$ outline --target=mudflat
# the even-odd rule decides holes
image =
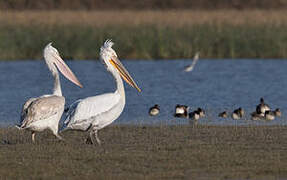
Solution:
[[[142,126],[114,125],[100,131],[99,136],[102,141],[102,146],[86,144],[85,139],[89,133],[74,131],[63,132],[64,142],[60,142],[48,131],[36,134],[36,144],[31,143],[31,134],[27,131],[20,131],[15,128],[0,128],[0,179],[125,179],[274,179],[287,178],[287,126],[209,126],[205,125],[191,126],[187,125],[169,126]]]

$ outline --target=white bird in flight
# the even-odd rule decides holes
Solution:
[[[185,67],[184,71],[187,72],[189,72],[193,70],[196,64],[199,59],[199,54],[201,53],[197,52],[194,57],[193,60],[192,64]]]
[[[65,99],[62,95],[62,93],[59,76],[58,70],[68,79],[72,82],[81,87],[83,87],[79,81],[60,56],[57,50],[49,43],[44,50],[44,58],[47,65],[54,78],[54,85],[53,94],[48,95],[44,95],[36,98],[30,98],[23,106],[21,117],[21,121],[19,126],[15,126],[20,129],[24,129],[32,131],[32,141],[35,142],[35,132],[40,132],[46,129],[50,129],[57,138],[62,139],[58,134],[58,125],[64,110]]]
[[[125,104],[125,92],[123,83],[122,78],[131,86],[135,88],[140,92],[142,91],[137,85],[129,73],[122,64],[119,60],[117,54],[112,48],[114,43],[110,40],[106,40],[104,44],[100,49],[100,59],[106,67],[108,71],[112,74],[116,82],[117,87],[114,93],[108,93],[96,96],[86,98],[75,102],[69,107],[66,120],[64,122],[63,130],[69,130],[69,129],[86,131],[90,130],[90,134],[89,137],[92,143],[95,144],[94,137],[99,145],[102,144],[98,137],[98,130],[103,128],[110,124],[118,118],[122,112],[124,108]]]

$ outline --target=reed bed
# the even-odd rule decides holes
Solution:
[[[281,11],[264,11],[260,10],[248,11],[232,11],[228,10],[214,11],[185,11],[97,11],[93,12],[77,11],[73,12],[69,11],[33,11],[13,12],[9,11],[0,13],[0,60],[37,59],[42,58],[42,49],[47,43],[52,41],[66,59],[98,59],[98,53],[100,45],[107,39],[113,39],[116,43],[115,47],[118,51],[121,58],[126,59],[179,59],[192,58],[197,51],[201,51],[201,58],[287,58],[287,30],[287,15]]]
[[[100,131],[99,135],[103,143],[101,147],[83,143],[88,133],[78,132],[67,132],[63,134],[66,142],[60,142],[48,132],[41,133],[36,136],[36,143],[32,145],[30,133],[26,131],[19,131],[13,128],[0,128],[0,179],[7,179],[96,179],[218,179],[285,179],[287,175],[287,126],[209,126],[205,125],[191,126],[186,125],[168,126],[128,126],[118,125],[108,127]]]
[[[51,27],[37,26],[18,26],[16,29],[15,26],[0,26],[0,59],[4,60],[23,59],[42,59],[42,50],[48,42],[53,42],[55,47],[57,47],[65,59],[98,59],[100,45],[107,39],[112,39],[116,43],[114,47],[122,59],[175,59],[192,58],[197,51],[201,51],[201,58],[287,58],[287,33],[285,25],[277,27],[261,25],[255,26],[235,26],[229,25],[221,26],[205,25],[188,26],[181,29],[176,29],[169,27],[141,26],[133,27],[115,26],[96,28],[88,26],[55,26]]]

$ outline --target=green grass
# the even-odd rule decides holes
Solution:
[[[42,25],[8,25],[2,24],[0,27],[0,60],[30,59],[38,59],[42,58],[42,51],[45,45],[49,42],[53,42],[55,46],[65,58],[72,59],[98,59],[99,51],[100,47],[106,39],[112,39],[115,43],[114,47],[122,59],[177,59],[192,58],[197,51],[201,51],[201,58],[287,58],[287,25],[266,25],[262,24],[256,25],[245,24],[239,25],[221,24],[223,25],[200,24],[177,28],[168,26],[145,25],[143,24],[136,26],[115,26],[109,25],[101,27],[97,27],[85,25],[67,25],[63,26],[57,25],[52,26]]]
[[[100,131],[99,135],[103,143],[101,147],[85,144],[84,140],[88,133],[78,132],[67,132],[63,134],[67,142],[59,142],[48,132],[36,134],[36,144],[31,143],[31,136],[29,132],[8,128],[0,128],[0,179],[106,179],[275,179],[287,177],[287,126],[250,126],[246,127],[230,126],[185,126],[162,126],[158,127],[132,126],[111,126]],[[7,140],[10,144],[5,144],[2,140]]]

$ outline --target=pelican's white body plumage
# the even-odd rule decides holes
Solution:
[[[45,95],[37,98],[33,98],[28,100],[24,105],[24,106],[21,117],[21,128],[28,129],[32,131],[38,131],[36,132],[42,131],[46,129],[50,129],[57,137],[58,129],[58,123],[60,119],[64,109],[65,99],[63,96],[51,95]]]
[[[127,71],[118,59],[116,52],[112,48],[114,42],[107,40],[101,48],[100,53],[100,59],[105,65],[107,69],[113,76],[116,82],[117,87],[116,91],[112,93],[108,93],[79,100],[72,104],[69,108],[66,119],[64,123],[63,130],[68,130],[70,129],[87,131],[90,130],[90,137],[93,144],[93,134],[100,145],[100,141],[97,135],[98,130],[103,128],[110,124],[118,118],[122,112],[124,108],[125,104],[125,94],[124,85],[121,77],[128,82],[131,86],[135,87],[139,92],[140,90]]]
[[[74,129],[86,131],[92,126],[96,126],[97,129],[101,129],[110,124],[119,117],[123,110],[125,105],[125,96],[121,96],[116,90],[114,93],[109,93],[97,96],[91,97],[86,98],[78,101],[72,105],[69,109],[67,117],[64,123],[66,125],[66,129]]]
[[[62,139],[58,134],[58,125],[64,110],[65,99],[62,95],[61,87],[60,83],[59,74],[57,68],[71,81],[81,87],[82,86],[75,76],[61,58],[57,50],[49,43],[44,50],[44,56],[46,63],[54,78],[54,87],[53,94],[49,95],[44,95],[37,98],[31,98],[25,102],[22,109],[21,118],[19,129],[26,129],[32,131],[32,141],[34,141],[35,132],[39,132],[49,128],[57,138]]]

